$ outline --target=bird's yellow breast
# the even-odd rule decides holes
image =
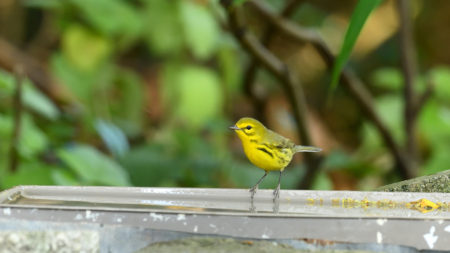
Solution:
[[[280,152],[276,149],[272,149],[264,145],[259,144],[255,143],[251,143],[247,141],[242,141],[244,151],[249,160],[256,166],[264,170],[270,171],[275,170],[283,170],[288,165],[292,158],[292,154],[287,154]]]

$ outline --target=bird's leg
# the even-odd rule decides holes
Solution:
[[[255,213],[256,212],[256,208],[254,204],[254,200],[252,197],[251,199],[249,211],[252,213]]]
[[[251,196],[252,201],[253,199],[253,198],[258,188],[258,186],[263,179],[267,176],[268,172],[269,171],[265,171],[265,173],[258,181],[254,186],[250,188]]]
[[[277,198],[278,200],[280,195],[280,191],[281,179],[283,170],[280,170],[279,181],[278,179],[278,184],[273,193],[274,197],[273,202],[275,203]]]

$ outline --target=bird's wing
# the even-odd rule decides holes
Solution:
[[[265,145],[271,148],[272,149],[276,149],[282,151],[285,149],[293,150],[295,146],[295,144],[290,140],[270,130],[267,130],[267,132],[265,136],[262,141],[263,145]]]

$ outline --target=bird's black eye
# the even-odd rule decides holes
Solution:
[[[247,125],[246,128],[248,130],[250,130],[252,127],[253,126]]]

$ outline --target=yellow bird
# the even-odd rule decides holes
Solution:
[[[315,147],[297,145],[292,141],[266,128],[262,123],[255,119],[247,117],[243,117],[234,126],[228,127],[236,132],[242,143],[245,154],[252,163],[266,172],[251,189],[250,187],[251,196],[252,200],[260,183],[267,175],[271,171],[280,171],[278,184],[273,193],[274,195],[274,202],[279,196],[280,186],[282,173],[284,169],[291,161],[294,154],[298,152],[320,152],[322,149]]]

